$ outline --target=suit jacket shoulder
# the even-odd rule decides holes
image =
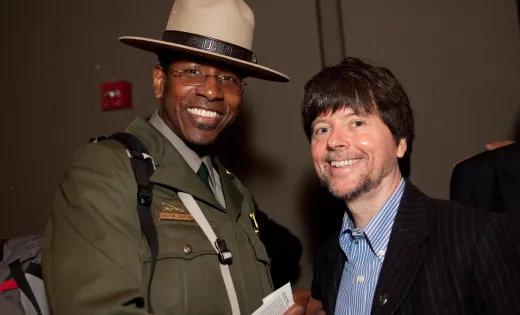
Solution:
[[[496,149],[497,159],[497,168],[504,171],[507,174],[516,178],[520,178],[520,143],[514,143],[509,145]]]
[[[454,168],[450,180],[450,200],[477,207],[482,208],[487,210],[491,208],[493,202],[495,183],[495,179],[496,151],[485,151],[459,163]]]

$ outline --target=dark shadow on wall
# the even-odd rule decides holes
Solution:
[[[515,142],[520,142],[520,105],[517,111],[516,116],[516,118],[513,127],[512,136],[512,140],[517,141]]]
[[[331,195],[326,188],[321,185],[317,176],[313,168],[310,168],[302,178],[300,192],[298,200],[301,210],[305,220],[306,233],[311,241],[310,247],[311,257],[315,257],[318,249],[328,240],[335,236],[341,229],[343,215],[346,209],[344,201],[336,198]]]
[[[403,158],[398,159],[398,162],[401,174],[404,178],[409,178],[411,174],[411,147],[409,152],[408,150],[403,157]]]
[[[255,203],[257,211],[256,216],[260,231],[259,236],[264,244],[271,259],[271,274],[273,281],[274,288],[276,289],[284,285],[288,282],[294,285],[300,276],[300,267],[299,263],[302,253],[302,245],[299,239],[286,228],[278,224],[267,216],[265,212],[261,211]]]
[[[275,178],[281,171],[281,166],[278,161],[263,155],[252,145],[251,136],[251,132],[253,129],[253,120],[249,111],[249,105],[246,100],[241,106],[240,112],[235,122],[228,127],[217,139],[213,146],[213,151],[219,158],[226,167],[240,178]]]
[[[241,106],[241,111],[235,122],[219,136],[212,149],[226,167],[240,179],[258,180],[264,178],[274,180],[281,172],[281,166],[276,160],[263,156],[251,143],[251,130],[253,130],[252,119],[248,111],[249,107],[246,100]],[[302,242],[286,228],[273,220],[255,203],[257,210],[256,217],[259,228],[259,235],[266,248],[271,261],[271,273],[275,289],[289,282],[294,283],[300,278],[300,269],[299,262],[302,252]]]
[[[517,0],[517,10],[518,20],[520,23],[520,0]],[[520,28],[520,24],[519,22],[519,26]]]

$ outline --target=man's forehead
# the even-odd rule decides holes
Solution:
[[[379,118],[378,112],[369,112],[362,108],[355,108],[348,106],[341,106],[337,108],[332,107],[328,110],[326,110],[317,115],[312,124],[315,125],[316,123],[325,121],[334,117],[346,117],[355,116],[367,118],[372,117]]]
[[[356,115],[361,114],[357,112],[351,107],[346,105],[344,106],[340,106],[339,108],[335,109],[332,107],[328,110],[322,112],[317,116],[315,120],[330,117],[337,115],[339,116]]]

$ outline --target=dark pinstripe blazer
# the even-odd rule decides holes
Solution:
[[[508,216],[470,208],[457,203],[429,198],[407,181],[391,234],[386,256],[382,268],[372,303],[372,314],[378,315],[389,314],[418,314],[422,315],[435,314],[449,315],[476,314],[520,314],[520,225]],[[313,297],[322,301],[326,314],[334,314],[335,305],[346,256],[340,248],[337,236],[321,249],[316,260],[312,288]]]

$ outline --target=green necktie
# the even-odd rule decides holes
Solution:
[[[202,161],[201,165],[198,170],[197,173],[198,176],[210,191],[211,191],[211,189],[209,181],[209,172],[207,167],[205,163],[203,162]]]

